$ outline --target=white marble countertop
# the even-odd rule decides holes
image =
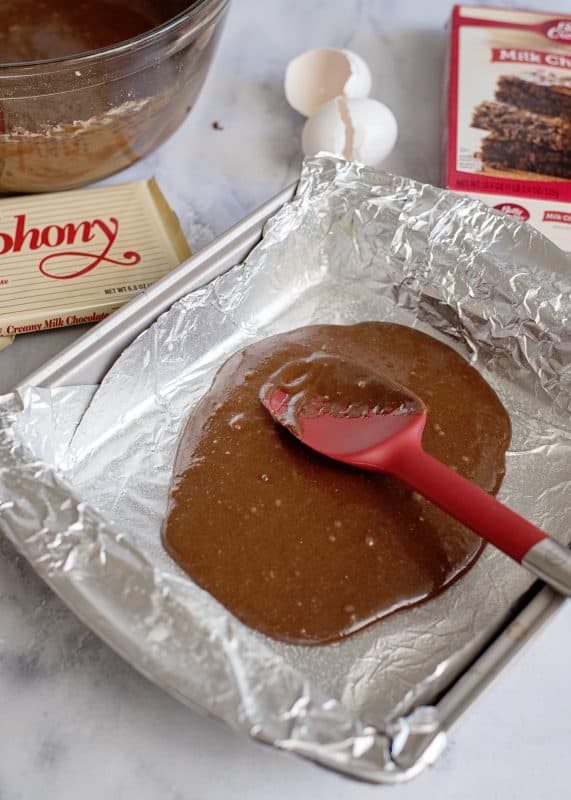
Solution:
[[[0,538],[0,798],[106,799],[217,800],[232,798],[363,798],[388,792],[399,800],[411,798],[531,800],[568,797],[571,789],[566,763],[571,745],[571,697],[568,676],[571,659],[571,607],[569,603],[479,701],[452,734],[448,748],[437,764],[410,784],[392,789],[356,783],[303,761],[253,743],[219,723],[188,710],[144,679],[96,638],[41,582],[7,542]],[[446,0],[268,0],[233,0],[221,47],[199,103],[183,127],[154,155],[111,180],[122,181],[155,175],[191,235],[195,249],[245,215],[296,177],[301,161],[299,142],[302,121],[285,103],[281,87],[285,63],[300,50],[319,45],[347,46],[362,54],[372,66],[375,95],[392,106],[400,124],[400,141],[385,166],[392,171],[437,184],[440,166],[440,109],[446,20],[452,4]],[[5,391],[81,333],[76,328],[22,337],[0,356],[0,391]],[[549,10],[551,1],[531,4]],[[211,128],[216,119],[224,130]]]

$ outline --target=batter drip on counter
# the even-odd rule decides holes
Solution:
[[[259,390],[276,371],[289,361],[326,354],[339,355],[371,374],[383,375],[419,396],[429,411],[423,442],[427,451],[494,495],[499,489],[505,470],[505,453],[512,435],[509,417],[493,390],[460,355],[443,343],[410,328],[393,324],[369,322],[351,326],[311,326],[263,340],[232,356],[219,371],[212,386],[194,410],[183,433],[176,458],[162,541],[170,554],[191,577],[248,626],[277,639],[296,644],[321,644],[338,640],[394,612],[434,597],[472,565],[482,549],[482,540],[394,478],[358,470],[317,455],[275,423],[259,401]]]

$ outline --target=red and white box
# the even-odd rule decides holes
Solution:
[[[528,222],[565,250],[571,250],[571,15],[461,5],[452,10],[447,95],[447,133],[445,163],[445,185],[451,189],[476,196],[494,208]]]

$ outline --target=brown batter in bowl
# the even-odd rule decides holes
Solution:
[[[371,322],[350,326],[311,326],[263,340],[234,355],[219,371],[211,387],[191,415],[181,439],[174,468],[168,512],[163,528],[164,547],[189,575],[247,625],[277,639],[298,644],[320,644],[340,639],[387,615],[436,596],[467,570],[482,551],[483,541],[394,478],[358,470],[317,455],[272,420],[258,398],[261,387],[283,364],[316,354],[331,353],[407,387],[425,403],[428,413],[423,443],[427,451],[491,493],[497,493],[505,470],[504,458],[511,436],[510,420],[497,396],[475,369],[447,345],[408,327]]]
[[[173,132],[194,105],[212,59],[228,0],[25,0],[0,0],[0,192],[30,192],[66,189],[96,180],[126,167],[152,150]]]

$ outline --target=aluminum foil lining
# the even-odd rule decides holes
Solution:
[[[568,505],[571,451],[571,259],[533,229],[488,208],[479,201],[327,156],[306,161],[296,197],[267,224],[263,239],[244,263],[178,302],[122,354],[99,387],[24,390],[0,400],[0,521],[9,538],[76,613],[136,668],[185,702],[198,706],[263,741],[300,754],[353,776],[381,782],[396,782],[414,775],[441,752],[444,740],[433,699],[462,670],[532,582],[528,573],[489,547],[472,570],[437,599],[384,620],[341,643],[312,648],[277,643],[245,627],[181,571],[161,548],[159,536],[176,444],[188,414],[209,385],[216,370],[234,351],[260,338],[306,324],[389,320],[414,326],[452,345],[475,365],[497,391],[512,417],[513,437],[501,499],[565,542],[570,538]]]

